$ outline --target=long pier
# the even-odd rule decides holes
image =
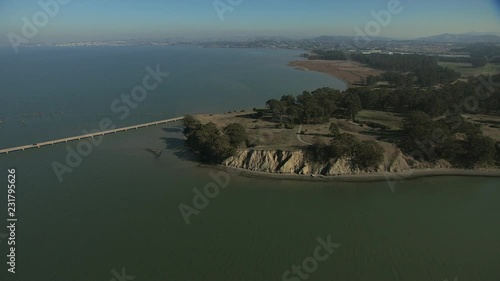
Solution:
[[[0,154],[7,154],[11,152],[19,151],[23,151],[28,149],[39,148],[46,146],[80,140],[82,139],[93,138],[97,136],[103,136],[109,134],[113,134],[121,132],[125,132],[131,130],[136,130],[142,128],[164,124],[174,123],[180,121],[184,119],[184,117],[176,117],[178,118],[173,118],[159,121],[141,124],[133,126],[124,127],[110,130],[104,131],[88,134],[71,137],[59,139],[27,145],[10,148],[4,149],[0,149]]]

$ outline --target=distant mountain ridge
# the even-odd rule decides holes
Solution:
[[[500,36],[492,34],[480,33],[470,32],[472,33],[456,34],[452,34],[448,33],[427,37],[416,39],[416,41],[435,42],[463,43],[477,43],[482,42],[500,43]]]
[[[308,40],[316,41],[314,42],[328,43],[345,42],[345,41],[349,42],[354,40],[357,37],[353,36],[332,36],[324,35],[322,36],[316,37]],[[375,41],[390,41],[394,40],[394,39],[383,37],[372,37],[371,39]]]
[[[393,39],[385,37],[374,37],[369,39],[376,41],[417,41],[432,42],[441,43],[439,42],[448,43],[500,43],[500,33],[490,33],[470,32],[468,33],[458,34],[454,34],[448,33],[426,37],[416,39],[412,40],[405,40]],[[326,43],[349,42],[356,38],[353,36],[334,36],[325,35],[309,39],[308,40],[317,42]]]

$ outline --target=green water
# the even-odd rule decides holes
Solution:
[[[283,273],[312,255],[317,245],[316,238],[330,239],[340,245],[326,261],[320,262],[316,271],[312,272],[307,280],[416,280],[496,280],[500,279],[500,179],[442,177],[397,182],[393,193],[387,183],[313,183],[249,178],[231,175],[229,184],[197,215],[190,216],[191,224],[186,224],[178,208],[182,202],[192,206],[193,188],[201,189],[213,180],[209,174],[221,171],[201,167],[186,159],[188,155],[179,150],[181,142],[175,128],[165,131],[158,127],[109,136],[70,174],[65,174],[63,183],[59,183],[50,165],[54,161],[64,162],[64,144],[0,157],[1,176],[6,179],[7,167],[17,168],[17,273],[13,275],[6,273],[6,240],[0,243],[1,280],[44,281],[59,281],[110,280],[114,277],[111,271],[124,269],[138,280],[282,280]],[[158,159],[144,149],[168,147]],[[6,203],[6,184],[1,185],[1,209]],[[6,214],[2,209],[0,223],[5,224]]]

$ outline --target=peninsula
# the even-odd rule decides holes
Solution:
[[[435,59],[424,56],[392,56],[376,55],[356,57],[357,62],[332,62],[337,65],[354,66],[359,71],[371,74],[357,81],[358,86],[349,88],[345,92],[329,88],[321,88],[311,92],[305,91],[298,96],[285,95],[278,99],[267,100],[265,108],[230,112],[225,114],[186,116],[184,120],[185,127],[186,145],[201,157],[203,162],[260,174],[305,175],[322,178],[345,179],[361,175],[379,178],[392,174],[410,172],[409,177],[431,175],[489,175],[500,176],[500,90],[495,81],[500,81],[500,74],[488,78],[493,84],[485,86],[488,77],[481,76],[464,78],[453,70],[439,66]],[[377,65],[378,71],[366,65]],[[319,53],[330,58],[332,53]],[[313,60],[318,65],[327,63]],[[396,70],[383,72],[383,68]],[[344,74],[355,71],[344,70]]]

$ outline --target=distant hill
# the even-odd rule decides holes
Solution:
[[[463,43],[476,43],[483,42],[500,43],[500,36],[495,35],[491,34],[471,33],[459,34],[452,34],[446,33],[444,34],[427,37],[416,39],[416,41],[435,42]]]
[[[325,35],[310,39],[309,40],[317,42],[326,43],[348,42],[352,41],[356,38],[352,36],[330,36]],[[389,41],[393,40],[393,39],[382,37],[372,37],[369,39],[376,41]]]

